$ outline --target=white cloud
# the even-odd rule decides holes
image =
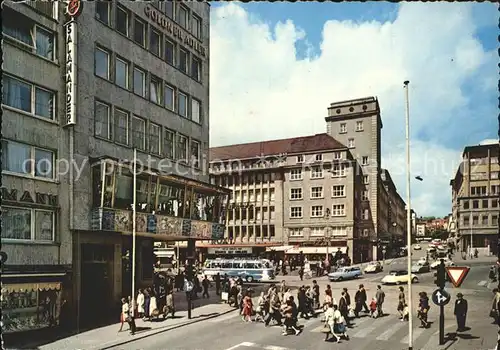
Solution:
[[[326,131],[325,118],[329,103],[339,100],[377,95],[381,104],[383,124],[383,166],[391,172],[401,194],[405,198],[404,157],[404,137],[404,96],[402,86],[404,80],[410,80],[410,97],[412,140],[412,166],[414,174],[423,176],[425,181],[412,184],[412,205],[419,215],[445,215],[451,210],[449,181],[456,169],[462,149],[449,149],[432,137],[425,143],[416,137],[422,133],[437,135],[448,130],[430,130],[437,120],[450,128],[463,122],[456,119],[457,114],[470,106],[471,98],[464,93],[463,84],[470,79],[477,79],[482,90],[490,87],[492,80],[487,67],[490,63],[496,67],[494,52],[486,52],[474,36],[475,26],[469,4],[447,3],[402,3],[396,19],[393,23],[338,21],[329,21],[324,24],[319,54],[301,59],[297,59],[295,43],[301,40],[307,41],[307,33],[289,20],[271,27],[236,4],[230,3],[212,10],[211,27],[211,146],[296,136],[318,133]],[[430,159],[437,159],[435,168],[429,169]]]

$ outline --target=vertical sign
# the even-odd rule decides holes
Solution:
[[[79,15],[82,9],[82,2],[79,0],[70,0],[67,4],[66,11],[69,18],[68,22],[65,25],[65,37],[66,53],[65,76],[65,125],[72,125],[76,124],[76,101],[77,79],[77,30],[76,19]]]

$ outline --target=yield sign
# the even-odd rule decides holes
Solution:
[[[450,280],[456,288],[460,287],[460,286],[467,275],[470,269],[470,267],[469,267],[448,266],[450,267],[445,267]]]

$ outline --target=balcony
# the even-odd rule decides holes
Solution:
[[[204,240],[215,240],[222,239],[224,235],[229,196],[229,190],[173,174],[163,174],[155,170],[147,169],[136,175],[136,235],[152,237],[158,240],[185,240],[189,238]],[[122,164],[113,159],[99,159],[92,166],[93,196],[93,207],[91,217],[91,231],[107,231],[118,232],[124,235],[132,235],[133,225],[133,176],[129,165]]]

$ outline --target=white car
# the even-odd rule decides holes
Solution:
[[[426,257],[421,257],[417,262],[418,265],[423,265],[428,264],[428,261]]]
[[[414,247],[414,250],[420,250],[423,248],[418,244],[417,243]]]
[[[392,271],[381,280],[382,285],[383,284],[397,284],[408,283],[408,272],[405,270],[396,270]],[[418,283],[418,278],[415,274],[411,273],[411,279],[412,283]]]
[[[449,266],[454,266],[455,264],[455,263],[447,258],[444,258],[444,263],[446,267]],[[439,259],[437,260],[431,264],[431,269],[437,269],[437,268],[440,264],[441,263],[441,259]]]
[[[381,263],[377,261],[373,261],[368,264],[368,266],[364,269],[364,273],[376,273],[382,271],[383,271],[383,267]]]

